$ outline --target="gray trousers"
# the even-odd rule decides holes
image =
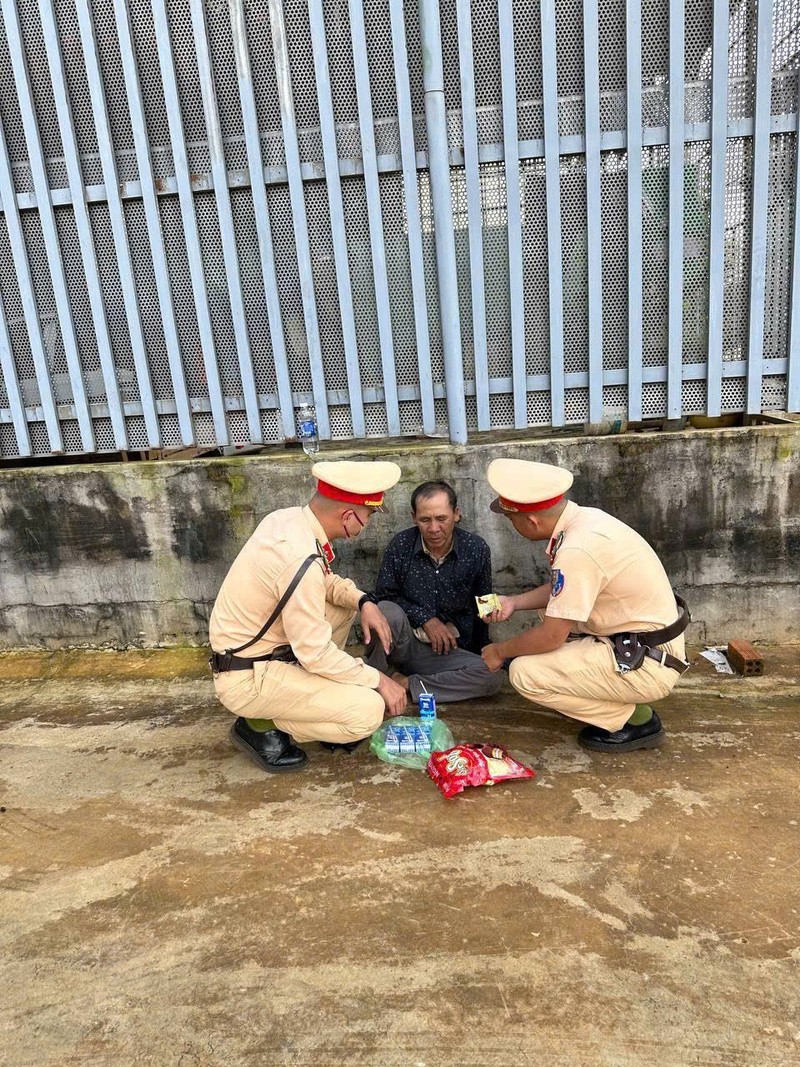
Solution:
[[[436,654],[430,645],[420,641],[415,637],[407,615],[398,605],[390,601],[381,601],[378,606],[389,622],[393,637],[393,645],[388,657],[379,641],[373,641],[367,648],[364,658],[365,662],[387,675],[396,670],[408,676],[410,693],[415,703],[424,689],[434,694],[438,702],[445,703],[494,695],[503,683],[503,671],[491,673],[479,655],[458,648],[448,653]]]

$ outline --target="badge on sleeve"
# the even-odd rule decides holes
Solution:
[[[558,535],[554,542],[552,542],[552,546],[548,554],[550,564],[552,565],[564,539],[564,533],[562,530]]]
[[[551,596],[554,598],[558,596],[563,591],[565,584],[565,575],[558,569],[553,569],[551,576]]]

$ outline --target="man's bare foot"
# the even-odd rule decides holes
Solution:
[[[391,674],[391,679],[402,687],[408,692],[409,690],[409,682],[408,677],[399,672],[395,672]]]

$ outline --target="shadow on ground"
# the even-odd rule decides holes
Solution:
[[[0,1021],[4,1064],[227,1064],[513,1065],[540,1062],[574,1065],[786,1064],[800,1060],[798,875],[800,650],[766,650],[764,678],[719,677],[702,659],[660,709],[669,738],[661,750],[611,757],[578,749],[575,725],[504,690],[492,703],[468,703],[441,710],[457,739],[499,741],[536,768],[537,780],[471,791],[447,802],[423,774],[382,765],[363,747],[350,756],[308,745],[311,767],[299,775],[267,777],[227,742],[228,715],[215,701],[198,650],[0,656]]]

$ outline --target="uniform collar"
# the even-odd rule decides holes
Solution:
[[[546,553],[551,563],[551,565],[563,539],[563,535],[580,510],[579,505],[572,501],[567,501],[567,504],[559,517],[554,529],[550,540],[547,546]]]
[[[328,538],[324,529],[310,507],[307,505],[301,509],[302,513],[310,528],[313,537],[321,545],[328,543]]]

